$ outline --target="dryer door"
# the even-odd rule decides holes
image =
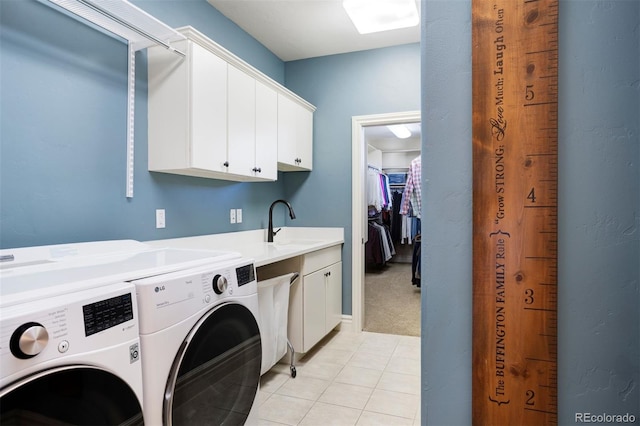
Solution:
[[[0,424],[7,425],[143,425],[142,409],[133,391],[124,381],[110,373],[100,369],[84,366],[67,366],[39,372],[41,373],[29,376],[0,390]]]
[[[164,425],[227,424],[244,424],[248,417],[257,395],[259,384],[262,352],[259,328],[256,319],[249,309],[239,304],[230,303],[221,305],[208,312],[194,327],[183,343],[173,364],[168,381],[163,410],[163,421]]]

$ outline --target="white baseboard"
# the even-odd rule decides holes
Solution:
[[[337,330],[349,330],[349,331],[353,330],[353,325],[354,327],[352,315],[347,315],[343,314],[342,317],[341,323],[338,325]]]

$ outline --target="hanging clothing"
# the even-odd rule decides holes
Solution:
[[[396,253],[391,237],[389,229],[385,226],[370,220],[368,228],[368,240],[365,246],[366,263],[373,263],[379,265],[383,265],[391,259]]]
[[[374,206],[378,212],[392,208],[392,200],[388,177],[373,166],[369,166],[367,174],[367,205]]]
[[[382,249],[381,250],[382,244],[381,239],[382,237],[378,229],[370,225],[368,227],[368,239],[365,245],[365,258],[367,263],[371,264],[382,265],[385,263],[384,256]]]
[[[400,242],[402,243],[402,233],[404,216],[400,215],[400,209],[402,196],[402,192],[398,190],[394,190],[392,194],[392,205],[393,205],[391,217],[391,229],[392,240],[394,244]]]
[[[379,188],[378,177],[378,173],[374,168],[369,167],[367,173],[367,179],[366,183],[367,191],[367,205],[374,207],[377,212],[381,211],[382,205],[382,199],[381,194]]]
[[[419,219],[407,215],[403,215],[402,218],[401,241],[402,244],[406,243],[411,244],[416,236],[416,228],[417,230],[416,224]]]
[[[403,194],[402,203],[400,210],[400,214],[409,215],[410,209],[413,208],[413,215],[419,219],[421,216],[421,205],[422,201],[421,188],[421,157],[416,157],[411,163],[409,169],[407,180]]]
[[[416,287],[421,287],[421,238],[417,237],[414,241],[414,248],[412,258],[412,284],[418,286]]]

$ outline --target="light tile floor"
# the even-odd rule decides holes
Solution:
[[[291,378],[289,364],[277,364],[261,378],[259,415],[261,425],[364,425],[420,425],[420,338],[376,333],[340,331],[332,333],[296,363],[297,377]]]

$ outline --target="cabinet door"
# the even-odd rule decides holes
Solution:
[[[297,152],[295,126],[296,106],[293,100],[283,95],[278,94],[278,160],[279,166],[290,166],[297,167]]]
[[[326,322],[325,315],[326,311],[325,304],[325,298],[326,290],[325,279],[326,268],[313,273],[303,276],[303,312],[304,331],[303,338],[304,342],[302,352],[306,352],[310,349],[326,335]]]
[[[278,147],[277,142],[278,132],[277,121],[278,117],[277,112],[277,92],[264,84],[256,80],[256,129],[255,166],[258,170],[254,176],[270,180],[277,180],[277,159]]]
[[[278,165],[280,170],[287,171],[312,170],[312,143],[313,121],[313,113],[303,106],[287,96],[278,93]]]
[[[191,52],[191,72],[190,103],[188,107],[191,114],[191,120],[189,129],[190,137],[190,147],[191,167],[199,169],[217,171],[225,171],[224,164],[227,160],[227,146],[226,142],[227,130],[227,63],[217,56],[197,44],[190,42]],[[169,128],[172,124],[170,117],[166,124]]]
[[[228,160],[229,164],[227,172],[245,176],[253,176],[252,170],[255,166],[256,111],[255,106],[256,97],[255,84],[255,79],[237,68],[229,64],[228,69],[228,148],[229,155]]]
[[[301,168],[305,170],[312,170],[313,156],[313,145],[312,141],[313,137],[313,112],[301,106],[298,106],[296,117],[296,129],[297,151],[297,156],[299,160],[298,165]]]
[[[342,319],[342,262],[339,262],[332,265],[326,269],[326,319],[326,328],[325,333],[328,333],[340,323]]]

